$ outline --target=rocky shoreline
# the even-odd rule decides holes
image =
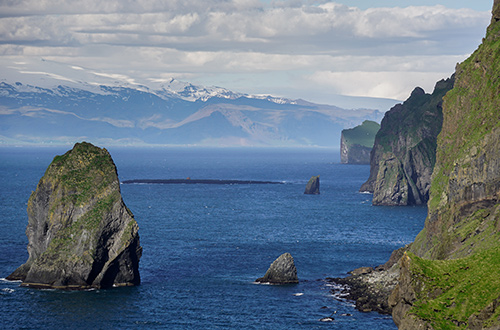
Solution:
[[[343,278],[327,278],[326,281],[333,285],[332,294],[339,299],[353,301],[357,310],[364,312],[370,312],[374,311],[383,314],[392,314],[392,307],[389,303],[389,297],[398,283],[400,270],[398,262],[404,253],[410,246],[405,246],[393,252],[389,260],[383,265],[376,267],[362,267],[349,272],[350,276]]]

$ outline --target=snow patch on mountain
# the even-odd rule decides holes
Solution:
[[[62,97],[67,89],[80,90],[102,95],[108,95],[119,92],[115,88],[128,88],[153,94],[165,100],[175,98],[193,102],[199,101],[205,102],[212,98],[228,99],[233,100],[242,97],[267,100],[278,104],[297,104],[293,100],[265,95],[251,95],[234,92],[224,88],[215,86],[209,87],[195,85],[172,78],[168,80],[150,80],[143,83],[122,74],[104,73],[74,65],[70,65],[43,59],[30,59],[23,62],[11,62],[6,58],[1,58],[0,67],[4,68],[0,82],[11,84],[20,92],[43,93],[51,92]]]

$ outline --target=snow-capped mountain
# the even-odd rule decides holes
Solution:
[[[367,119],[380,121],[382,113],[375,110],[346,110],[334,106],[322,105],[276,97],[236,93],[224,88],[198,86],[177,80],[138,82],[123,76],[106,74],[79,67],[44,60],[39,63],[12,63],[4,65],[0,79],[0,144],[55,143],[60,144],[73,143],[84,139],[104,145],[172,145],[239,146],[243,145],[260,146],[302,146],[309,145],[338,147],[341,130],[358,124]]]
[[[297,102],[284,98],[275,97],[268,95],[250,95],[231,91],[225,88],[214,86],[208,87],[195,85],[172,78],[165,80],[155,80],[140,82],[125,76],[116,74],[108,74],[76,66],[40,59],[39,61],[33,60],[25,62],[9,63],[3,62],[0,58],[0,67],[4,67],[0,82],[17,82],[19,87],[26,91],[30,88],[33,93],[39,90],[34,86],[48,90],[52,90],[57,93],[58,86],[64,86],[87,91],[98,94],[110,93],[108,89],[101,87],[126,87],[154,94],[164,99],[177,98],[189,101],[206,101],[211,98],[232,99],[243,97],[262,99],[281,104],[293,104]]]

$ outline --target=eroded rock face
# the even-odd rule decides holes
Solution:
[[[313,194],[315,195],[320,194],[320,186],[319,175],[317,176],[312,176],[308,182],[306,186],[304,194]]]
[[[417,87],[403,104],[398,104],[386,113],[376,136],[374,146],[370,156],[370,177],[359,190],[373,193],[373,205],[419,205],[427,203],[429,196],[429,190],[435,159],[437,138],[442,126],[442,98],[454,86],[454,77],[438,82],[432,94],[426,94],[423,89]]]
[[[138,226],[131,212],[125,205],[122,199],[116,168],[108,151],[84,142],[75,144],[73,149],[61,156],[56,156],[39,182],[36,191],[31,194],[28,203],[28,225],[26,231],[29,240],[28,249],[29,259],[8,277],[9,280],[22,280],[23,286],[77,289],[135,285],[140,283],[138,266],[142,251],[139,241]]]
[[[400,270],[398,283],[392,292],[388,300],[389,305],[392,311],[393,320],[399,329],[419,329],[421,327],[411,328],[416,325],[426,324],[422,329],[428,329],[427,324],[428,323],[407,314],[413,306],[417,299],[417,294],[421,289],[422,284],[413,276],[410,265],[411,261],[408,255],[405,253],[399,262]]]
[[[294,263],[294,260],[290,253],[284,253],[275,260],[271,265],[264,276],[264,277],[258,279],[255,281],[261,283],[282,284],[294,284],[299,282],[297,275],[297,270]]]
[[[437,142],[436,162],[433,174],[425,226],[411,245],[410,252],[401,259],[401,274],[398,285],[391,296],[390,302],[393,307],[393,319],[401,330],[443,328],[443,323],[449,328],[457,327],[471,329],[500,329],[498,314],[500,303],[498,283],[486,279],[485,274],[493,278],[500,277],[496,256],[482,263],[477,260],[491,256],[499,249],[500,185],[500,82],[498,73],[500,69],[500,0],[494,0],[493,17],[482,44],[467,60],[457,66],[455,87],[444,96],[442,130]],[[454,302],[426,312],[425,306],[448,298]]]

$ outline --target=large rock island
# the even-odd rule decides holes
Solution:
[[[360,125],[350,129],[341,130],[341,164],[370,164],[370,153],[373,147],[376,134],[380,128],[380,126],[377,122],[366,120]]]
[[[431,176],[435,162],[436,144],[437,138],[442,126],[442,98],[453,86],[455,77],[437,82],[433,94],[427,94],[419,87],[415,88],[410,97],[403,103],[395,106],[385,114],[380,129],[376,135],[373,149],[370,156],[370,177],[362,186],[360,190],[373,193],[373,205],[419,205],[427,203],[429,196],[429,191]]]
[[[125,205],[122,199],[116,168],[108,151],[84,142],[75,144],[73,149],[61,156],[56,156],[37,185],[36,191],[31,194],[28,203],[28,225],[26,231],[29,240],[28,249],[29,259],[6,279],[13,280],[21,280],[23,286],[46,288],[81,289],[136,285],[140,283],[138,266],[142,251],[139,241],[138,226],[131,212]]]

